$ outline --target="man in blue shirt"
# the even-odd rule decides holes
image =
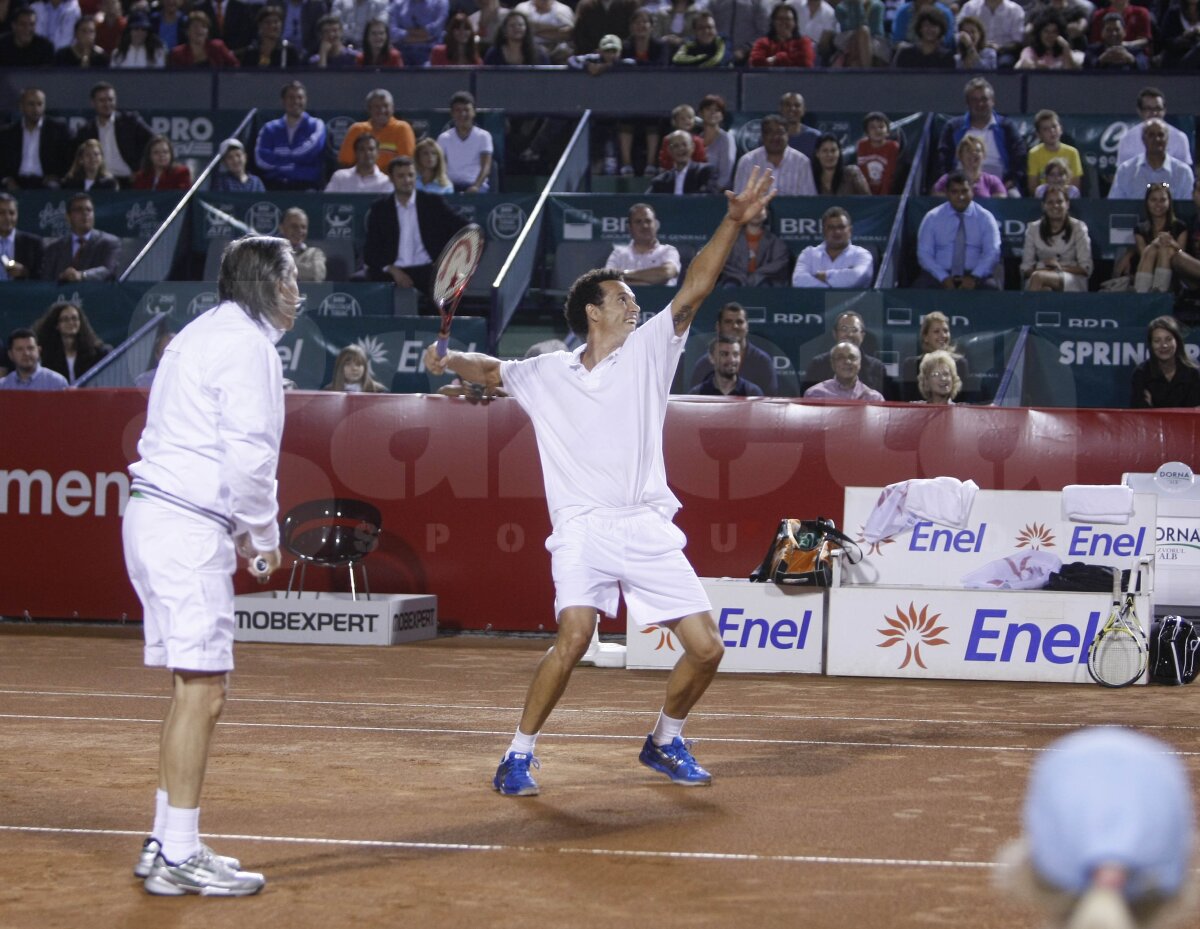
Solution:
[[[1145,152],[1119,164],[1108,195],[1109,199],[1142,200],[1151,185],[1164,185],[1172,191],[1191,192],[1195,176],[1190,167],[1185,163],[1172,157],[1167,151],[1169,135],[1166,123],[1158,119],[1151,119],[1143,123],[1141,131]]]
[[[36,390],[49,391],[66,389],[68,384],[65,378],[56,372],[40,367],[40,351],[34,331],[25,327],[12,331],[9,340],[8,356],[14,367],[13,371],[0,380],[0,390]]]
[[[1000,229],[991,213],[974,203],[972,185],[960,171],[949,175],[947,186],[948,202],[933,209],[922,220],[918,234],[918,259],[921,270],[912,287],[973,290],[999,288],[994,276],[1000,257]]]
[[[300,81],[294,79],[283,87],[281,95],[284,106],[284,117],[266,122],[259,133],[255,149],[255,159],[261,176],[268,190],[320,190],[324,185],[324,162],[327,134],[325,122],[306,113],[307,99],[306,89]]]

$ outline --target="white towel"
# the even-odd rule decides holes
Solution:
[[[946,526],[962,527],[966,524],[978,487],[971,479],[965,482],[949,477],[940,477],[932,479],[915,479],[888,485],[881,494],[864,527],[864,539],[871,543],[892,537],[922,519]]]
[[[1062,564],[1060,559],[1052,553],[1039,550],[1014,553],[1004,558],[993,561],[964,575],[962,581],[963,587],[981,589],[1039,589],[1045,587],[1051,573],[1061,570]]]
[[[1134,511],[1134,496],[1132,488],[1124,485],[1067,485],[1062,492],[1062,501],[1064,514],[1068,520],[1097,523],[1127,524]]]

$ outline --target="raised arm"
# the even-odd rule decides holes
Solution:
[[[424,354],[425,367],[430,374],[439,376],[449,370],[464,380],[479,384],[487,388],[497,388],[502,386],[500,360],[482,353],[467,353],[449,350],[443,358],[437,355],[437,343],[433,342],[427,348]]]
[[[742,227],[755,217],[774,196],[773,176],[770,171],[760,174],[757,165],[751,172],[746,184],[738,194],[726,190],[727,212],[714,234],[692,261],[679,291],[673,301],[673,320],[676,333],[681,336],[689,327],[700,306],[712,291]]]

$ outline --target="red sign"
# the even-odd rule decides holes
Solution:
[[[676,520],[690,540],[686,552],[700,575],[745,577],[760,560],[780,518],[828,516],[840,522],[844,486],[880,486],[904,479],[950,475],[996,489],[1059,489],[1069,483],[1118,483],[1124,471],[1153,471],[1166,460],[1198,462],[1197,416],[1191,411],[1090,411],[806,403],[788,400],[678,399],[671,403],[666,429],[667,472],[683,508]],[[279,472],[281,514],[303,502],[335,496],[361,498],[378,506],[384,518],[378,549],[366,559],[372,591],[437,594],[442,627],[528,631],[554,628],[549,558],[543,543],[550,530],[532,426],[514,400],[499,400],[484,406],[440,396],[291,392]],[[128,491],[127,471],[144,421],[144,392],[85,390],[36,394],[0,392],[0,413],[5,439],[0,460],[0,538],[5,539],[0,615],[140,619],[140,606],[125,576],[119,520]],[[349,590],[347,572],[309,567],[307,589]],[[286,588],[291,558],[272,583]],[[241,576],[238,591],[258,589],[248,576]]]

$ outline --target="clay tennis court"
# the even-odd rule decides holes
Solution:
[[[1015,834],[1028,767],[1048,743],[1076,726],[1105,723],[1137,725],[1177,747],[1194,777],[1200,772],[1200,729],[1190,724],[1193,690],[1153,686],[1110,691],[1090,686],[829,678],[789,675],[720,675],[687,725],[698,758],[715,774],[713,788],[680,789],[635,759],[661,700],[663,673],[580,668],[539,742],[541,797],[503,798],[490,789],[490,778],[515,725],[529,675],[547,638],[460,636],[385,649],[239,644],[230,702],[216,733],[200,825],[211,844],[269,878],[261,896],[237,900],[150,897],[129,872],[151,817],[159,723],[166,705],[167,675],[141,665],[140,628],[0,624],[0,927],[110,927],[548,927],[1011,927],[1039,925],[1035,916],[1000,899],[990,885],[997,847]]]

